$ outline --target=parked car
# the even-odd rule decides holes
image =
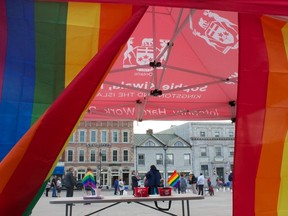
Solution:
[[[73,188],[77,190],[82,190],[83,188],[82,180],[77,180],[76,183],[75,187]],[[62,189],[66,189],[65,185],[65,181],[63,179],[62,184]]]
[[[77,190],[82,190],[83,189],[83,185],[82,180],[77,180],[76,182],[76,186],[75,186]]]

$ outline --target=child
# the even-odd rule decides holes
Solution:
[[[214,190],[211,184],[209,187],[209,192],[210,196],[213,196],[214,194]]]

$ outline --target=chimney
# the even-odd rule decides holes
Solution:
[[[153,129],[148,129],[147,131],[146,129],[146,134],[153,134]]]

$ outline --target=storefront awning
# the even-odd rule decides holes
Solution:
[[[53,175],[63,175],[64,173],[64,167],[62,166],[56,166],[53,172]]]

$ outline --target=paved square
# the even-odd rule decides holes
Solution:
[[[190,215],[192,216],[196,215],[207,216],[213,215],[214,216],[232,216],[232,192],[227,190],[222,192],[222,190],[218,191],[215,190],[215,196],[205,196],[205,199],[201,200],[190,201]],[[143,216],[168,215],[134,203],[122,203],[120,204],[93,215],[98,216],[108,216],[112,215],[119,216]],[[49,202],[52,198],[49,192],[50,197],[42,196],[37,204],[33,210],[32,216],[61,216],[65,215],[65,205],[57,204],[50,204]],[[100,203],[98,204],[93,204],[89,205],[77,204],[73,207],[73,216],[81,216],[92,212],[102,207],[110,205],[112,203]],[[173,201],[171,207],[170,212],[178,215],[182,215],[181,208],[181,201]],[[114,191],[112,190],[102,190],[102,195],[113,195]],[[84,191],[74,191],[74,196],[80,196],[80,197],[84,195]],[[166,208],[169,202],[158,203],[160,207]],[[66,191],[62,191],[62,196],[65,196]],[[153,201],[150,205],[154,206]],[[131,194],[131,191],[128,191],[128,194]]]

